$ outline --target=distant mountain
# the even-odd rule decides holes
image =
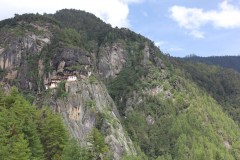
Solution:
[[[201,62],[212,65],[216,65],[227,68],[231,68],[238,71],[239,73],[240,71],[240,56],[216,56],[206,57],[192,56],[188,56],[190,57],[181,58],[184,60],[196,62]]]

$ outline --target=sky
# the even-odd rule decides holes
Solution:
[[[165,53],[178,57],[183,57],[192,54],[200,56],[240,55],[240,0],[41,0],[37,1],[29,0],[0,0],[0,20],[13,17],[14,14],[35,13],[54,13],[58,10],[66,8],[72,8],[82,10],[93,13],[107,23],[111,24],[114,27],[126,27],[150,39]]]

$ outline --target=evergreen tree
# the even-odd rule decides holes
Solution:
[[[0,159],[31,159],[38,160],[43,159],[43,151],[39,135],[37,132],[36,117],[34,118],[35,113],[36,114],[37,110],[26,101],[18,92],[16,88],[13,88],[8,96],[1,93],[0,104],[0,128],[1,126],[0,135],[0,142],[1,150]]]
[[[67,141],[67,133],[62,121],[59,115],[52,113],[49,109],[45,108],[41,110],[38,110],[23,98],[17,90],[16,88],[13,88],[8,95],[0,92],[0,160],[41,160],[45,159],[54,160],[62,160],[62,154],[65,144]]]
[[[66,146],[64,147],[63,156],[63,160],[91,160],[91,157],[90,152],[83,148],[82,148],[78,145],[76,140],[70,140]]]
[[[62,120],[60,117],[60,116],[54,114],[53,112],[46,108],[45,108],[43,109],[42,109],[40,114],[39,115],[39,130],[41,137],[41,141],[43,145],[44,148],[45,158],[49,160],[54,160],[54,159],[58,160],[62,159],[62,153],[65,145],[68,139],[67,136],[67,132],[64,125]]]
[[[91,145],[90,148],[90,152],[92,156],[92,159],[97,159],[101,157],[103,157],[103,156],[108,150],[108,148],[105,142],[104,137],[99,131],[98,129],[94,128],[93,129],[89,136],[88,140]]]

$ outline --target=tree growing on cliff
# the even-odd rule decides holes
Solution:
[[[107,153],[109,149],[108,148],[108,147],[105,142],[104,137],[100,132],[98,129],[94,128],[90,134],[88,138],[88,142],[92,145],[90,147],[90,152],[92,156],[91,158],[93,159],[97,159],[101,157],[106,153]]]

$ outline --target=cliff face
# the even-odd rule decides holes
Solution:
[[[96,127],[102,132],[105,137],[105,142],[110,146],[110,151],[113,155],[114,159],[119,159],[123,153],[132,154],[136,154],[133,144],[131,140],[125,133],[121,123],[119,119],[120,118],[116,107],[113,101],[109,95],[104,85],[99,82],[89,82],[89,80],[81,80],[83,81],[66,82],[65,86],[68,96],[64,99],[52,100],[52,105],[58,112],[62,114],[72,136],[78,140],[83,146],[88,146],[86,139],[93,128]]]
[[[53,108],[57,112],[61,114],[63,118],[71,136],[76,139],[84,147],[91,147],[88,141],[90,132],[96,127],[104,135],[106,144],[109,146],[109,152],[116,160],[120,159],[123,154],[136,155],[134,146],[131,140],[123,129],[117,107],[112,99],[109,95],[105,85],[95,77],[98,73],[102,78],[114,78],[121,70],[126,60],[126,55],[123,46],[119,43],[103,46],[99,52],[101,55],[100,61],[96,58],[97,53],[89,53],[86,49],[72,46],[61,45],[61,42],[54,42],[54,29],[59,30],[58,26],[52,24],[35,21],[30,23],[23,20],[17,22],[17,24],[10,29],[6,27],[2,27],[0,31],[0,59],[1,77],[3,81],[12,85],[16,85],[21,91],[36,95],[34,102],[37,106],[42,106],[47,105]],[[65,95],[64,98],[57,97],[59,86],[48,90],[44,88],[52,83],[53,79],[62,83],[62,89]],[[75,75],[78,80],[66,81],[67,76]],[[58,47],[51,47],[59,43]]]
[[[37,66],[37,61],[32,57],[37,57],[46,45],[50,44],[50,40],[52,36],[52,34],[49,29],[54,26],[46,24],[40,24],[42,25],[32,23],[18,22],[17,26],[10,29],[5,28],[1,28],[0,33],[0,47],[1,45],[0,54],[0,67],[4,72],[2,77],[4,81],[9,82],[12,84],[16,85],[20,88],[24,90],[30,90],[37,91],[39,86],[35,83],[33,76],[39,76],[34,74],[32,66]],[[18,26],[23,26],[21,27]]]
[[[123,44],[117,42],[110,45],[107,45],[100,47],[100,53],[98,66],[99,74],[105,78],[116,78],[119,73],[122,69],[127,60],[127,55],[126,51],[123,46]]]
[[[109,95],[105,85],[100,81],[96,79],[97,73],[93,73],[96,68],[94,68],[94,64],[98,63],[94,60],[96,59],[95,55],[81,49],[65,48],[56,51],[53,55],[51,62],[53,69],[52,73],[47,76],[46,81],[51,81],[51,78],[57,75],[63,75],[67,73],[73,74],[77,76],[77,81],[65,83],[65,91],[68,95],[64,99],[56,98],[58,99],[52,98],[49,103],[57,112],[61,113],[72,136],[80,142],[82,146],[88,147],[88,137],[93,128],[98,128],[105,137],[105,141],[108,145],[110,150],[109,153],[113,154],[113,159],[119,160],[123,154],[136,155],[136,152],[133,143],[124,130],[120,120],[120,118],[117,107],[112,99]],[[114,45],[112,46],[107,46],[101,50],[102,54],[102,58],[99,63],[99,71],[101,77],[108,78],[114,78],[119,71],[120,73],[124,61],[117,61],[118,55],[116,52],[120,52],[120,56],[123,56],[124,51],[120,44],[118,47]],[[56,95],[56,91],[52,90],[53,97]],[[117,65],[120,69],[114,69]],[[101,67],[105,65],[107,68]]]

